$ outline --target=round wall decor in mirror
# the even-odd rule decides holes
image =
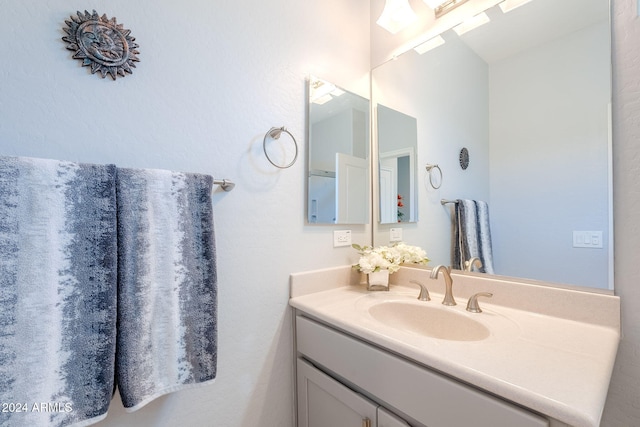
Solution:
[[[462,148],[459,154],[459,162],[462,169],[465,170],[468,168],[469,162],[469,153],[467,148],[465,147],[466,148]]]

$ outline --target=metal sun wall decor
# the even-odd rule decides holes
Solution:
[[[459,159],[460,167],[464,170],[468,169],[470,159],[468,150],[465,146],[464,148],[462,148],[459,154]]]
[[[137,56],[139,45],[134,42],[135,38],[130,36],[131,31],[123,28],[123,24],[117,24],[115,17],[110,19],[104,14],[100,17],[94,9],[92,14],[85,10],[84,14],[78,10],[77,16],[71,15],[70,20],[66,20],[67,27],[62,28],[67,35],[61,39],[69,44],[65,48],[75,51],[73,58],[82,60],[82,66],[91,66],[91,74],[98,72],[103,79],[108,75],[114,80],[119,76],[124,77],[126,73],[132,74],[132,68],[136,67],[135,62],[140,62]]]

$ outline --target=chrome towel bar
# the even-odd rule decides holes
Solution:
[[[232,190],[235,186],[235,182],[234,184],[231,180],[225,179],[214,179],[213,182],[214,185],[219,185],[224,191],[228,192]]]

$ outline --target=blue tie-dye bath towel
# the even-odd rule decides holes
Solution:
[[[86,425],[96,422],[105,416],[112,396],[116,337],[116,224],[115,165],[100,166],[60,161],[14,157],[0,157],[0,405],[0,426],[15,427]]]
[[[135,411],[157,397],[170,392],[207,383],[215,379],[217,356],[217,298],[214,235],[211,199],[212,179],[209,175],[190,174],[160,170],[118,169],[117,178],[119,261],[117,375],[118,388],[126,411]]]

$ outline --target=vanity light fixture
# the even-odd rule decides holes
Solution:
[[[505,0],[499,4],[499,6],[504,14],[519,7],[525,4],[530,2],[532,0]]]
[[[416,20],[417,16],[409,4],[408,0],[386,0],[383,12],[376,22],[380,26],[392,34],[395,34],[408,26]]]
[[[435,15],[436,19],[442,16],[451,11],[457,7],[467,2],[469,0],[423,0],[428,6],[434,10]]]
[[[432,38],[414,47],[414,49],[417,53],[422,54],[426,53],[426,52],[435,48],[445,43],[445,40],[439,35]]]
[[[486,13],[482,12],[454,27],[453,30],[460,36],[467,32],[472,30],[486,23],[490,22],[490,19]]]

